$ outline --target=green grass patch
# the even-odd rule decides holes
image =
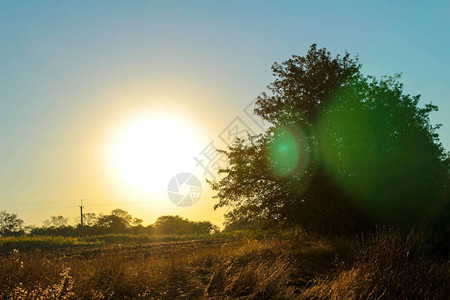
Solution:
[[[72,247],[93,244],[97,244],[97,242],[80,240],[79,238],[73,237],[49,236],[22,236],[18,237],[0,237],[0,253],[10,252],[14,250],[27,251],[38,249],[48,250],[68,247]]]

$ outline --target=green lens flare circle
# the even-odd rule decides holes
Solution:
[[[280,128],[275,131],[271,142],[269,143],[267,156],[269,168],[278,176],[282,177],[287,176],[293,173],[306,168],[307,161],[307,157],[305,149],[305,136],[301,130],[297,129]]]

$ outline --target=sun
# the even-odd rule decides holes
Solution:
[[[196,166],[193,158],[201,149],[198,134],[191,124],[176,114],[168,112],[147,112],[134,115],[118,126],[107,144],[104,157],[109,175],[113,178],[114,184],[118,184],[122,189],[126,188],[129,192],[141,195],[160,197],[166,193],[167,185],[172,177],[182,172],[191,171]]]

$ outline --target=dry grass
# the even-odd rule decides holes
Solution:
[[[431,256],[423,235],[419,233],[412,233],[404,239],[399,232],[393,229],[381,229],[367,238],[363,238],[356,245],[354,263],[349,266],[344,263],[340,266],[338,274],[324,279],[317,280],[316,284],[303,293],[302,297],[306,299],[447,299],[450,294],[450,265],[448,261]]]
[[[293,271],[292,264],[281,244],[287,241],[253,241],[237,244],[214,244],[208,247],[191,248],[172,246],[161,249],[156,253],[137,253],[133,251],[131,256],[126,249],[117,249],[99,254],[91,258],[55,256],[55,253],[38,251],[31,253],[13,252],[10,256],[1,258],[0,292],[1,298],[30,299],[40,298],[77,299],[135,299],[162,298],[169,299],[181,297],[190,298],[235,298],[241,296],[254,299],[281,297],[291,297],[295,289],[288,287],[289,279]]]
[[[300,237],[289,233],[282,236],[215,243],[209,243],[205,240],[194,242],[165,243],[160,247],[116,247],[86,256],[60,251],[14,252],[0,259],[0,299],[172,299],[176,298],[199,299],[355,299],[445,298],[449,290],[449,262],[439,262],[427,257],[423,242],[420,237],[411,235],[405,242],[397,232],[384,231],[365,238],[356,245],[354,255],[350,255],[350,241],[339,239],[333,241]]]

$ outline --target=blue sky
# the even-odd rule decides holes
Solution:
[[[450,149],[450,109],[448,81],[449,65],[449,1],[443,1],[280,1],[1,1],[0,8],[0,205],[23,216],[26,221],[38,223],[50,214],[71,214],[72,210],[40,211],[31,204],[57,199],[78,199],[82,197],[114,197],[106,183],[102,183],[100,171],[92,169],[92,149],[119,113],[129,107],[144,105],[147,100],[125,95],[148,89],[168,97],[150,101],[171,102],[202,128],[204,141],[211,139],[250,101],[273,80],[270,67],[272,63],[284,61],[294,54],[302,56],[313,42],[335,54],[346,50],[354,55],[359,54],[364,74],[377,75],[403,73],[405,93],[422,94],[422,103],[433,102],[441,109],[432,115],[432,122],[444,124],[439,131],[443,144]],[[24,209],[30,202],[31,210]],[[22,202],[25,206],[13,206]],[[94,189],[92,182],[98,183]]]

